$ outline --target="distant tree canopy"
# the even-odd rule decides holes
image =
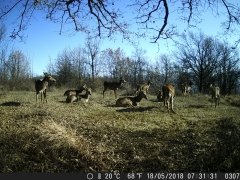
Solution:
[[[115,49],[110,48],[100,51],[99,46],[99,41],[87,38],[84,47],[78,47],[71,49],[63,49],[55,59],[53,63],[51,60],[47,68],[49,73],[53,74],[57,80],[56,86],[73,87],[77,87],[81,84],[86,83],[95,90],[101,89],[104,80],[118,80],[122,77],[127,80],[127,93],[132,93],[137,84],[145,82],[149,80],[152,82],[150,92],[155,93],[160,90],[162,85],[169,82],[175,84],[180,89],[182,83],[190,83],[197,88],[196,92],[208,93],[210,83],[217,84],[220,88],[222,94],[232,94],[240,91],[240,59],[238,50],[234,48],[226,42],[218,40],[201,33],[198,34],[190,33],[182,36],[178,44],[177,50],[173,54],[168,54],[158,55],[155,62],[148,60],[145,54],[147,52],[137,46],[131,56],[126,56],[123,49],[119,48]],[[25,54],[19,50],[9,50],[2,40],[0,42],[0,87],[12,89],[21,89],[30,90],[33,86],[32,71],[29,60]],[[3,27],[2,32],[2,39],[5,31]]]
[[[132,0],[128,1],[108,0],[18,0],[16,1],[2,0],[0,8],[0,21],[7,20],[8,16],[14,15],[17,20],[16,26],[13,30],[11,36],[14,38],[22,36],[22,32],[31,24],[30,20],[36,11],[41,11],[49,21],[58,23],[60,28],[59,32],[62,33],[66,24],[72,24],[73,29],[83,32],[102,37],[106,36],[111,37],[116,33],[120,33],[127,39],[134,35],[149,38],[151,42],[158,42],[161,38],[165,39],[170,38],[177,33],[177,28],[179,23],[182,22],[189,27],[197,26],[197,25],[202,18],[202,14],[209,10],[217,18],[220,16],[226,16],[222,23],[223,25],[223,31],[227,31],[231,32],[235,30],[239,29],[240,17],[240,5],[237,1],[221,0],[175,0],[177,1],[159,0],[154,1],[146,0]],[[132,32],[131,24],[138,25]],[[132,16],[130,20],[128,15]]]
[[[234,89],[237,85],[240,77],[239,70],[239,54],[237,50],[232,48],[228,43],[217,40],[207,36],[201,33],[197,34],[190,33],[188,36],[182,36],[182,42],[179,46],[178,54],[176,52],[176,57],[180,62],[180,66],[182,67],[182,71],[189,74],[187,75],[193,78],[192,79],[198,88],[198,92],[206,92],[209,88],[209,84],[215,84],[221,87],[222,94],[230,94]]]

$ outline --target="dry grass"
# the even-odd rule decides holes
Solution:
[[[149,101],[143,100],[139,107],[129,108],[121,108],[115,107],[114,95],[107,92],[104,100],[101,94],[95,92],[88,103],[81,102],[70,104],[65,103],[65,98],[62,91],[57,90],[48,94],[48,104],[35,104],[35,92],[9,92],[0,97],[0,172],[74,172],[117,171],[124,172],[184,171],[240,171],[240,127],[239,108],[240,96],[231,96],[222,98],[218,108],[211,107],[208,96],[200,95],[194,95],[190,97],[176,97],[175,114],[167,112],[162,103],[155,102],[155,96],[150,96]]]

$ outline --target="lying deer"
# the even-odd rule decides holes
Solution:
[[[88,102],[89,100],[89,98],[91,94],[91,89],[89,88],[87,88],[85,94],[69,94],[71,95],[67,96],[66,101],[67,103],[71,103],[79,101],[82,99],[85,99],[85,102]]]
[[[141,91],[146,91],[144,92],[148,93],[151,82],[150,79],[148,82],[143,84],[137,85],[136,94],[137,94]]]
[[[77,102],[78,101],[78,97],[76,95],[70,94],[72,95],[67,96],[66,101],[66,103],[70,103]]]
[[[104,87],[103,93],[103,97],[104,99],[104,94],[106,90],[113,90],[115,95],[115,99],[117,99],[117,96],[116,91],[126,82],[122,77],[119,82],[110,82],[104,81],[104,85],[103,83]]]
[[[41,96],[41,102],[43,102],[43,100],[42,96],[44,96],[44,98],[47,104],[47,99],[46,95],[47,91],[48,83],[52,81],[52,82],[56,82],[56,80],[50,75],[52,74],[44,73],[44,77],[45,78],[41,79],[35,81],[36,98],[36,101],[37,103],[39,92]]]
[[[219,107],[220,101],[220,88],[217,86],[213,86],[211,83],[210,85],[210,90],[212,98],[213,101],[214,99],[215,105],[215,109],[218,105]],[[212,100],[211,102],[211,107],[212,105]]]
[[[83,92],[83,91],[87,89],[87,87],[85,83],[84,85],[79,87],[79,89],[75,90],[69,90],[65,91],[64,96],[76,95]]]
[[[164,104],[164,106],[168,105],[167,106],[168,111],[170,111],[169,107],[171,103],[171,108],[172,112],[174,112],[173,108],[173,104],[175,93],[175,87],[171,84],[167,84],[163,86],[162,89],[162,97]]]
[[[79,94],[78,96],[79,100],[84,99],[86,103],[87,102],[89,101],[89,97],[91,96],[91,90],[89,87],[87,90],[86,88],[86,93],[84,94]]]
[[[137,106],[140,101],[144,98],[147,99],[147,97],[144,91],[140,91],[137,96],[133,97],[122,97],[118,99],[117,98],[116,105],[116,106],[121,107]]]

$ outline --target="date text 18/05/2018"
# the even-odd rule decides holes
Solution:
[[[184,179],[189,180],[240,180],[240,173],[207,173],[204,172],[200,173],[147,173],[147,178],[150,180],[158,179],[167,180],[180,180]]]
[[[206,172],[198,173],[166,173],[162,172],[160,173],[123,173],[125,174],[119,173],[89,173],[87,177],[88,180],[98,179],[99,180],[120,180],[124,179],[129,180],[177,180],[240,180],[240,173],[204,173]]]
[[[218,173],[147,173],[147,179],[152,180],[158,179],[167,180],[217,180],[218,178]]]

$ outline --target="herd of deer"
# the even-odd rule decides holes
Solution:
[[[122,107],[137,106],[139,102],[143,99],[147,99],[147,93],[148,93],[151,82],[149,81],[146,83],[137,86],[136,95],[134,96],[130,96],[122,97],[117,99],[117,95],[116,91],[126,82],[122,77],[119,82],[109,82],[105,81],[103,84],[104,87],[103,92],[103,99],[104,97],[105,91],[109,90],[113,90],[115,95],[116,102],[116,106]],[[173,108],[173,104],[175,95],[175,89],[174,85],[170,84],[167,84],[163,85],[157,96],[158,101],[163,101],[165,107],[166,105],[169,112],[170,110],[174,112]],[[78,101],[84,99],[87,103],[91,94],[91,88],[88,88],[85,84],[78,89],[76,90],[69,90],[65,91],[64,96],[67,96],[66,101],[68,103],[70,103]],[[36,103],[38,100],[38,96],[40,92],[41,98],[41,102],[46,101],[47,103],[47,98],[46,93],[49,81],[50,82],[56,82],[56,80],[50,75],[52,74],[44,73],[44,78],[39,80],[35,80],[36,98]],[[210,90],[212,98],[212,99],[215,103],[215,108],[219,105],[220,99],[220,88],[211,84],[210,86]],[[191,86],[183,83],[182,92],[185,95],[189,94],[191,90]],[[81,94],[84,92],[85,90],[85,94]]]

